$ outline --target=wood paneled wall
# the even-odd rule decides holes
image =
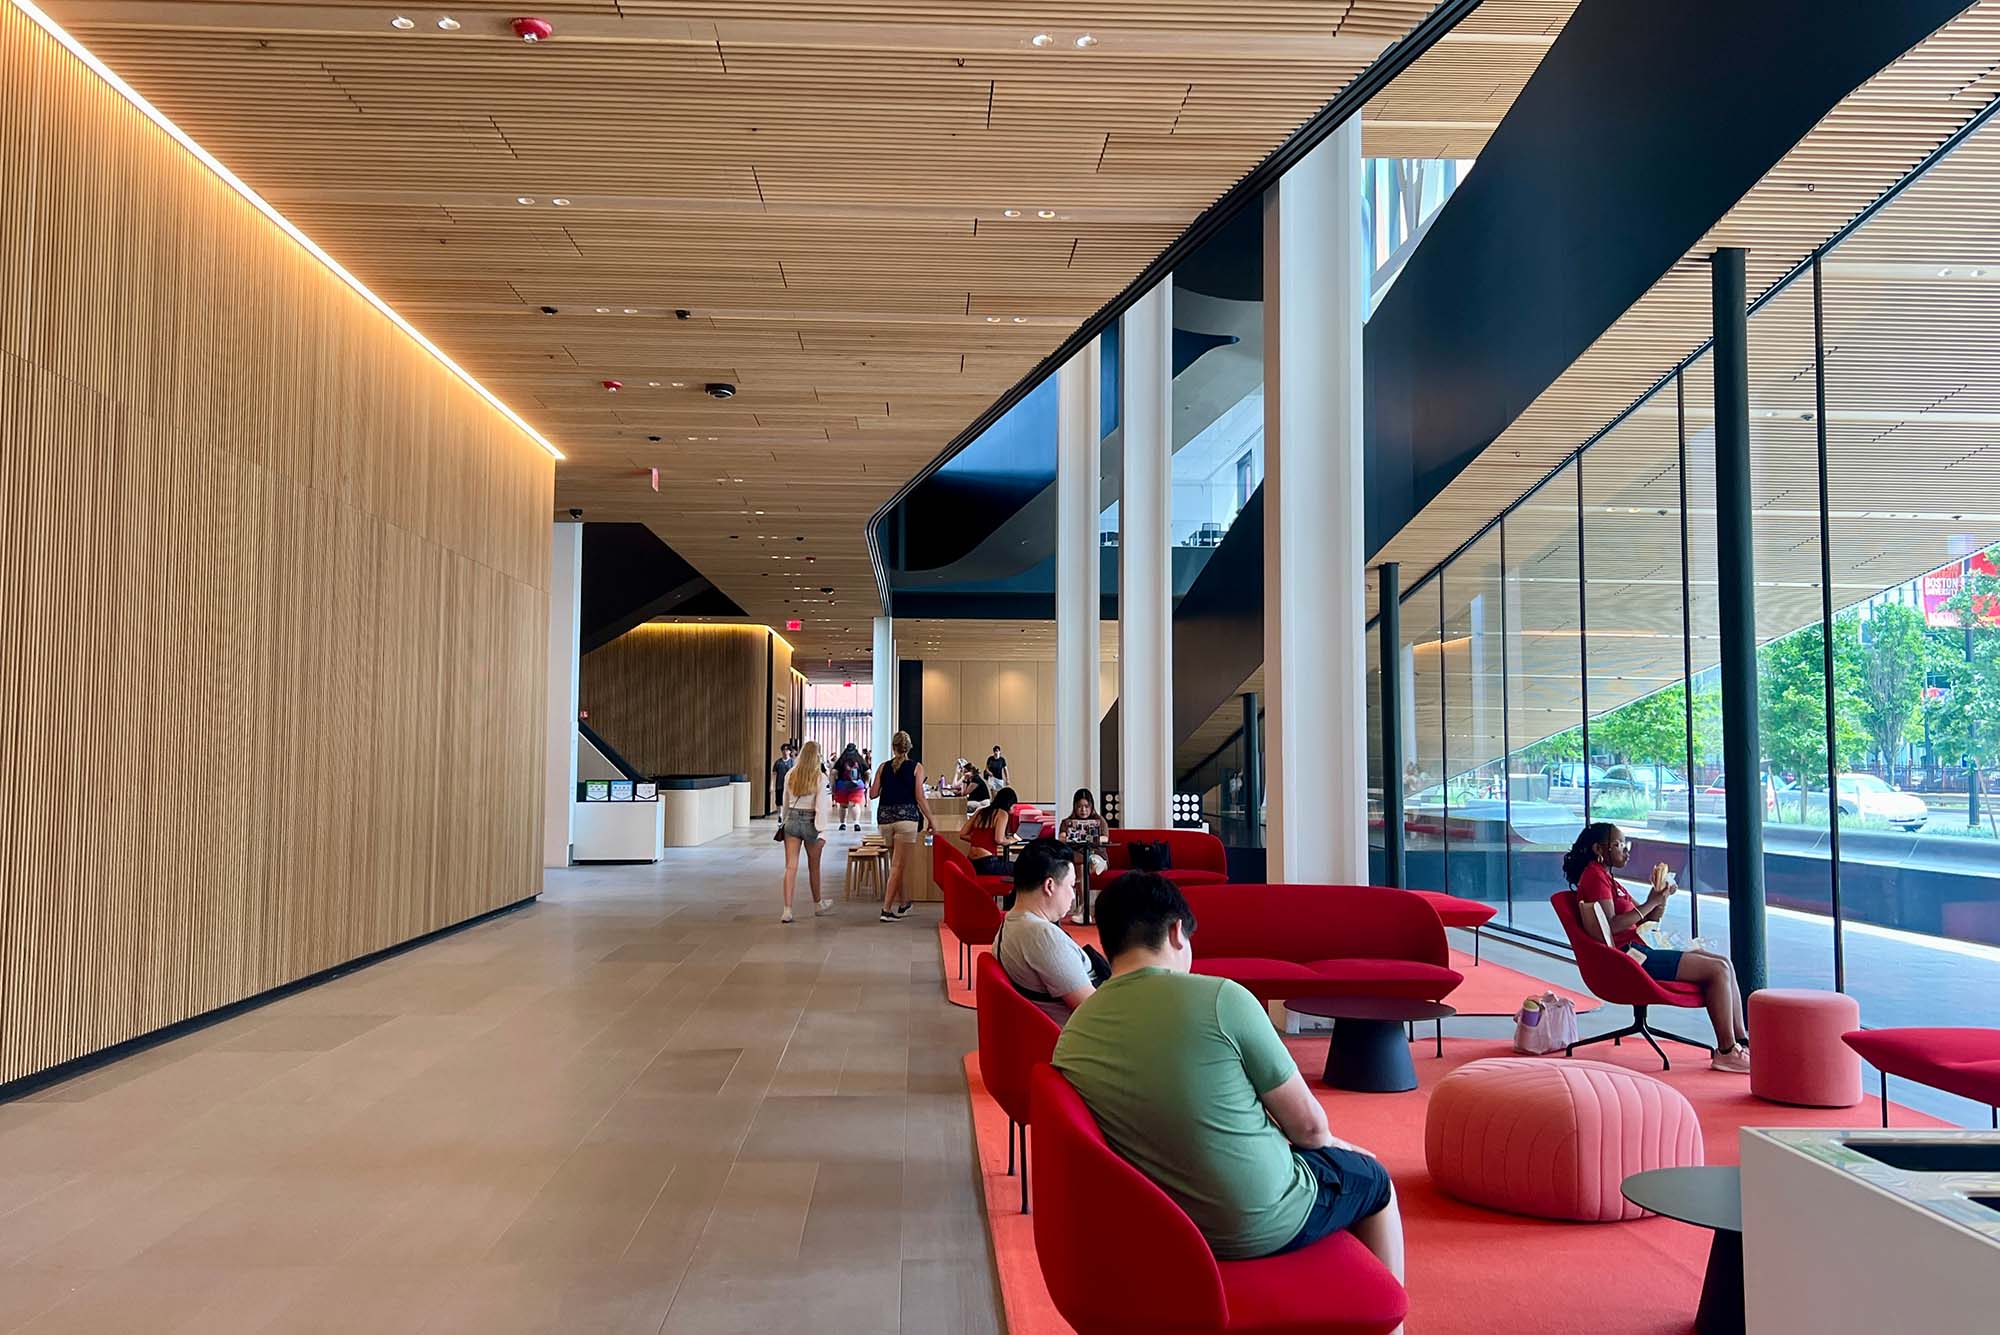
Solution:
[[[764,758],[775,726],[771,704],[772,650],[787,652],[766,627],[733,624],[644,623],[581,659],[580,702],[593,728],[642,772],[650,774],[745,773],[753,784],[753,811],[768,809],[769,761]]]
[[[926,777],[933,781],[947,776],[959,755],[983,767],[993,745],[999,744],[1008,760],[1011,783],[1020,798],[1044,804],[1058,803],[1068,795],[1055,792],[1055,666],[1052,660],[1008,659],[923,660],[923,755]],[[1117,662],[1103,659],[1100,665],[1100,707],[1107,712],[1118,695]]]
[[[0,547],[0,1082],[29,1074],[534,894],[538,886],[547,541],[554,469],[548,456],[10,5],[0,5],[0,493],[8,515]]]

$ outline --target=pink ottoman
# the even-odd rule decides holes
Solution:
[[[1650,1169],[1704,1164],[1704,1142],[1696,1114],[1684,1095],[1650,1075],[1603,1063],[1528,1057],[1487,1059],[1467,1063],[1441,1080],[1429,1100],[1426,1122],[1426,1160],[1431,1178],[1444,1193],[1475,1205],[1539,1217],[1594,1222],[1634,1219],[1646,1213],[1623,1198],[1620,1184],[1631,1174]]]
[[[1770,1102],[1817,1107],[1850,1107],[1862,1099],[1862,1065],[1859,1055],[1842,1041],[1844,1033],[1860,1028],[1859,1003],[1851,996],[1829,991],[1794,989],[1765,989],[1752,993],[1747,1000],[1748,1022],[1752,1036],[1750,1093]]]

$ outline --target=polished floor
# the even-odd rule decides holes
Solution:
[[[828,919],[777,924],[779,856],[766,825],[657,865],[552,872],[540,903],[0,1106],[0,1332],[310,1332],[679,1335],[986,1335],[1002,1328],[960,1063],[975,1042],[972,1013],[943,1003],[934,908],[892,927],[854,903]]]

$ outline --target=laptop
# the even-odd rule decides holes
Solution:
[[[1017,829],[1017,838],[1024,842],[1033,842],[1041,838],[1045,827],[1044,823],[1032,821],[1024,821]]]

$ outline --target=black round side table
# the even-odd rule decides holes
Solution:
[[[1287,1000],[1285,1008],[1296,1013],[1335,1020],[1322,1079],[1331,1087],[1356,1092],[1403,1092],[1418,1087],[1405,1027],[1418,1021],[1437,1021],[1438,1053],[1441,1057],[1441,1021],[1457,1014],[1455,1008],[1438,1002],[1388,998],[1334,997]]]

